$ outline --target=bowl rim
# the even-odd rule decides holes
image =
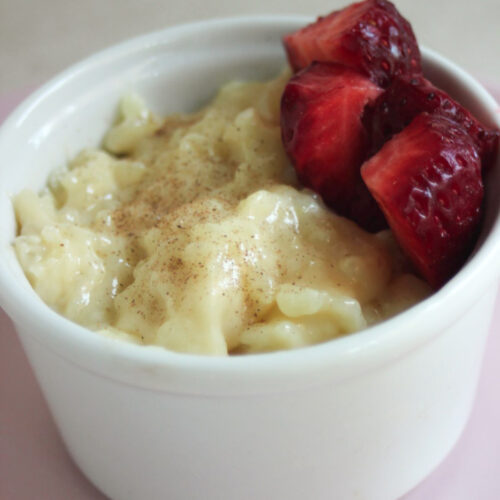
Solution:
[[[236,374],[248,380],[267,377],[284,380],[289,376],[334,369],[345,370],[349,363],[360,364],[376,358],[381,362],[400,355],[427,341],[458,319],[440,313],[448,307],[465,312],[477,301],[498,278],[500,267],[498,256],[500,252],[500,215],[496,213],[496,220],[488,236],[465,266],[447,283],[427,299],[390,319],[361,331],[323,343],[292,350],[222,357],[172,352],[160,346],[140,346],[108,338],[70,321],[46,306],[35,293],[27,294],[25,288],[15,281],[4,264],[0,264],[0,304],[16,324],[32,329],[34,338],[51,349],[60,341],[62,347],[58,354],[86,368],[88,364],[65,353],[63,349],[80,350],[100,356],[104,352],[109,359],[117,359],[129,366],[155,367],[164,366],[198,377],[209,376],[213,382]],[[4,138],[28,119],[31,112],[47,97],[82,73],[86,73],[111,58],[122,56],[131,51],[166,42],[177,35],[188,36],[201,30],[216,30],[233,28],[239,25],[246,28],[269,27],[282,30],[289,27],[291,31],[311,21],[311,16],[297,16],[267,15],[220,18],[178,25],[133,38],[96,53],[71,66],[37,90],[12,112],[0,128],[0,152]],[[500,122],[496,102],[476,80],[452,62],[433,51],[421,46],[424,60],[459,78],[491,112],[491,118],[500,128]],[[121,376],[104,371],[112,378],[123,380]],[[49,336],[51,346],[46,344]],[[1,252],[9,251],[3,247]]]

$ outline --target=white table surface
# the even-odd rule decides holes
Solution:
[[[213,17],[263,13],[304,14],[314,16],[327,13],[346,4],[346,0],[174,0],[0,0],[0,95],[17,90],[37,86],[70,64],[100,49],[130,37],[174,24]],[[412,24],[420,42],[450,58],[481,79],[500,83],[500,0],[395,0],[396,5]]]

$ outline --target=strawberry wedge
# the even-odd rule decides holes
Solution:
[[[481,123],[467,110],[443,91],[421,76],[422,77],[401,77],[395,78],[389,87],[372,104],[368,105],[363,118],[363,122],[367,129],[371,144],[370,148],[371,152],[377,151],[393,135],[399,132],[415,118],[421,112],[435,112],[443,115],[462,125],[477,145],[482,161],[483,168],[489,168],[494,162],[498,146],[499,133]]]
[[[301,182],[321,195],[325,203],[342,215],[351,218],[366,229],[376,231],[387,226],[383,215],[363,183],[360,174],[360,167],[366,156],[366,134],[361,121],[361,115],[366,104],[374,100],[383,91],[363,75],[349,68],[339,64],[314,63],[296,75],[288,83],[283,94],[281,104],[281,124],[284,147],[292,162]]]
[[[388,85],[394,76],[421,74],[421,58],[417,42],[410,24],[397,10],[391,2],[384,0],[365,0],[320,18],[314,23],[284,38],[284,44],[291,67],[296,71],[304,68],[314,61],[342,63],[365,74],[380,86],[384,87]]]
[[[460,124],[442,115],[421,113],[408,126],[384,145],[381,150],[362,166],[361,173],[366,185],[381,207],[394,234],[402,248],[424,278],[436,289],[449,279],[465,261],[471,250],[479,227],[483,189],[481,177],[481,161],[474,141]]]

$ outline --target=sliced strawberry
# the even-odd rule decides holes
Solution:
[[[421,113],[401,132],[384,145],[380,151],[362,166],[361,174],[369,189],[381,207],[394,234],[403,249],[418,270],[432,286],[437,287],[443,284],[464,262],[473,246],[480,221],[483,186],[481,178],[481,165],[476,145],[464,128],[453,120],[438,114]]]
[[[499,133],[487,127],[480,122],[467,110],[453,99],[444,91],[439,89],[423,77],[405,77],[395,78],[387,90],[368,106],[363,117],[363,122],[366,126],[371,143],[370,149],[372,153],[378,150],[393,135],[399,132],[412,121],[412,119],[422,112],[437,112],[461,124],[473,139],[477,146],[483,162],[483,167],[489,167],[494,161],[498,147]]]
[[[365,0],[320,18],[314,23],[283,38],[290,64],[295,72],[315,61],[342,63],[364,73],[380,86],[387,86],[393,77],[402,74],[421,74],[421,59],[418,46],[410,24],[400,14],[391,2],[384,0]]]
[[[351,69],[339,64],[314,63],[293,77],[286,86],[281,103],[281,122],[283,143],[301,182],[321,195],[327,204],[341,214],[351,218],[369,230],[375,231],[387,226],[384,218],[362,181],[360,174],[360,167],[366,153],[366,135],[360,119],[366,103],[376,98],[383,91],[366,77]]]

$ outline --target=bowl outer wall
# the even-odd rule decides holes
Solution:
[[[209,396],[166,393],[130,386],[82,369],[36,342],[30,333],[19,330],[25,348],[70,454],[88,477],[108,496],[116,499],[159,498],[201,500],[274,498],[292,500],[311,498],[315,500],[386,500],[398,498],[423,479],[446,455],[462,432],[472,406],[488,324],[488,309],[495,294],[493,289],[486,300],[481,300],[455,325],[405,356],[361,376],[338,381],[334,375],[325,377],[321,385],[276,393]]]
[[[31,187],[41,188],[49,170],[62,162],[61,148],[68,158],[82,147],[96,144],[111,121],[118,98],[132,86],[145,90],[145,97],[160,102],[159,84],[176,69],[178,76],[191,65],[198,64],[200,72],[210,77],[185,82],[186,90],[183,96],[169,90],[165,112],[186,106],[193,107],[206,99],[232,72],[227,61],[238,68],[236,74],[246,78],[251,78],[250,62],[256,65],[255,77],[271,76],[285,61],[280,42],[281,36],[310,21],[303,17],[271,17],[216,20],[172,28],[126,42],[93,56],[64,72],[27,99],[9,118],[0,129],[0,155],[2,162],[0,173],[0,208],[6,228],[0,239],[0,303],[23,332],[31,332],[33,339],[64,358],[88,370],[128,384],[154,389],[191,394],[229,394],[260,393],[294,390],[362,374],[395,361],[429,341],[455,323],[497,283],[500,270],[500,229],[498,197],[492,195],[500,189],[499,166],[492,170],[487,199],[487,212],[480,246],[463,269],[440,290],[428,299],[390,320],[361,332],[327,343],[297,350],[237,357],[221,358],[173,353],[156,346],[139,347],[103,337],[69,321],[51,310],[37,297],[24,276],[11,247],[15,226],[10,197],[27,183],[26,167],[42,159],[43,168],[30,170],[29,180]],[[463,98],[479,117],[493,125],[500,125],[496,102],[475,80],[453,64],[430,50],[422,49],[426,71],[452,93]],[[74,122],[83,118],[90,124],[96,111],[95,101],[103,108],[103,94],[114,97],[99,114],[99,123],[89,132],[75,129]],[[207,59],[221,71],[209,73]],[[176,64],[168,66],[164,63],[167,57]]]

